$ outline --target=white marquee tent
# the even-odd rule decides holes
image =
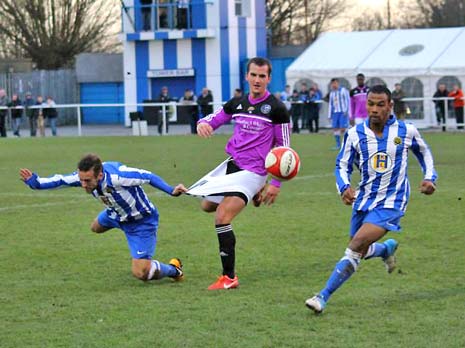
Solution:
[[[457,28],[425,29],[391,30],[358,32],[333,32],[325,33],[304,51],[286,70],[287,83],[299,90],[300,82],[317,83],[325,95],[328,90],[329,80],[333,77],[339,78],[342,84],[351,88],[356,86],[355,77],[357,73],[362,73],[366,76],[368,84],[385,83],[391,90],[398,81],[409,98],[426,98],[418,101],[408,101],[409,106],[412,111],[410,118],[419,128],[436,124],[436,120],[433,103],[430,99],[434,93],[439,82],[444,82],[449,90],[457,82],[461,87],[465,81],[465,26]],[[454,126],[454,118],[449,118],[447,122]]]

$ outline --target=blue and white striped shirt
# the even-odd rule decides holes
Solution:
[[[340,87],[336,90],[331,90],[329,96],[328,117],[331,117],[335,113],[343,113],[350,117],[350,93],[345,87]]]
[[[397,119],[392,114],[385,126],[382,138],[377,138],[374,132],[369,127],[369,120],[350,129],[346,132],[342,148],[337,157],[335,170],[336,182],[339,193],[342,194],[350,185],[350,179],[354,163],[358,165],[361,175],[361,179],[357,191],[353,209],[357,211],[369,211],[378,207],[395,209],[405,211],[410,193],[410,187],[407,174],[408,164],[408,152],[410,148],[417,158],[424,174],[424,180],[435,182],[437,176],[433,162],[433,158],[428,146],[414,126]]]
[[[104,176],[98,183],[98,187],[91,193],[95,198],[101,201],[106,205],[110,218],[120,222],[129,222],[138,220],[155,212],[156,209],[140,185],[148,184],[165,192],[171,195],[174,188],[166,183],[162,178],[148,171],[140,169],[128,167],[118,162],[103,162],[103,169]],[[26,181],[26,184],[33,189],[50,189],[69,186],[70,187],[81,187],[78,171],[70,174],[64,175],[57,174],[47,178],[40,178],[35,172],[30,179]]]

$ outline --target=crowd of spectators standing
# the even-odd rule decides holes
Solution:
[[[45,122],[47,121],[50,126],[53,137],[57,135],[57,122],[58,113],[56,108],[56,104],[52,97],[48,96],[45,101],[41,95],[37,95],[35,100],[30,92],[26,92],[23,102],[20,98],[19,94],[13,93],[10,99],[8,99],[5,89],[0,88],[0,137],[7,137],[7,132],[6,125],[9,112],[11,119],[11,126],[14,136],[20,137],[21,125],[23,120],[23,116],[26,116],[29,122],[30,136],[35,138],[38,129],[40,136],[45,136]]]
[[[329,92],[324,96],[318,85],[314,83],[310,86],[305,82],[300,83],[296,89],[291,89],[291,85],[286,85],[283,91],[274,94],[285,104],[291,115],[292,133],[298,133],[302,130],[306,130],[310,133],[318,133],[320,128],[320,113],[323,102],[328,103],[328,117],[331,123],[336,141],[336,148],[340,145],[339,139],[346,127],[355,125],[365,121],[367,117],[366,100],[369,90],[363,74],[356,75],[357,86],[349,91],[344,87],[339,85],[339,80],[335,78],[331,79]],[[45,136],[45,123],[49,125],[53,136],[57,136],[57,122],[58,114],[55,102],[50,95],[44,100],[43,96],[38,95],[34,98],[30,92],[26,92],[22,101],[20,95],[14,92],[9,99],[4,88],[0,88],[0,137],[7,137],[6,126],[9,114],[11,127],[14,136],[20,137],[23,117],[27,117],[31,137],[40,136]],[[197,96],[193,89],[186,89],[182,97],[178,98],[170,95],[168,87],[164,85],[153,102],[164,103],[178,102],[177,109],[188,116],[191,133],[196,134],[196,125],[198,120],[214,111],[212,91],[207,87],[202,88],[201,93]],[[445,131],[447,109],[453,110],[458,125],[456,129],[464,129],[464,95],[460,87],[456,83],[451,91],[447,91],[445,84],[440,83],[433,96],[437,125]],[[404,119],[411,113],[408,103],[404,100],[407,96],[399,82],[392,91],[393,111],[397,118]],[[162,133],[164,126],[167,133],[169,129],[169,121],[173,111],[172,106],[167,106],[164,110],[166,118],[162,117],[163,109],[158,108],[158,133]],[[236,88],[232,97],[239,98],[244,94],[242,89]],[[165,118],[166,124],[162,124]]]
[[[283,91],[274,94],[283,101],[290,111],[292,127],[292,133],[298,133],[305,129],[311,133],[319,131],[319,117],[323,101],[328,103],[328,117],[331,123],[336,140],[336,147],[338,147],[338,137],[343,133],[345,122],[351,126],[364,122],[368,116],[366,108],[366,102],[369,89],[365,82],[365,76],[361,73],[356,76],[357,86],[350,90],[340,85],[337,78],[331,79],[328,93],[324,97],[317,84],[312,84],[310,88],[306,82],[301,83],[292,90],[290,86],[286,85]],[[464,129],[464,96],[463,92],[458,84],[454,84],[452,91],[447,91],[445,83],[439,83],[433,99],[438,127],[442,127],[442,131],[446,131],[446,109],[453,110],[457,125],[457,129]],[[392,91],[393,111],[397,118],[403,120],[411,114],[408,101],[405,100],[407,96],[400,83],[396,83]],[[350,104],[346,103],[350,97]],[[440,98],[450,98],[441,100]]]

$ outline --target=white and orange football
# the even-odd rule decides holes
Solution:
[[[289,147],[281,146],[272,149],[267,155],[265,161],[265,167],[268,173],[278,180],[289,180],[295,177],[298,173],[300,169],[300,160],[299,156],[296,151]]]

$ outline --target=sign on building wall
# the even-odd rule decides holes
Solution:
[[[194,69],[155,69],[153,70],[148,70],[147,73],[147,77],[152,78],[157,78],[176,77],[182,77],[195,76],[195,72]]]

